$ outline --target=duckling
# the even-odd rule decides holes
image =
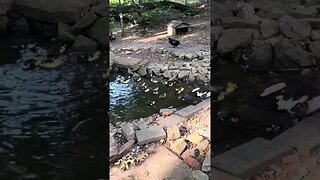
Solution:
[[[182,87],[180,88],[176,88],[177,94],[180,94],[183,90],[184,92],[184,88]]]
[[[151,79],[151,82],[156,83],[158,83],[158,80]]]
[[[160,99],[165,98],[167,94],[165,93],[164,93],[160,95],[159,96]]]
[[[130,81],[130,79],[124,79],[120,81],[120,82],[124,84],[128,84]]]

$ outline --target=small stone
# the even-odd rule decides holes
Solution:
[[[210,154],[208,155],[206,155],[204,160],[202,164],[202,171],[207,172],[209,172],[211,169],[211,158]]]
[[[186,77],[190,74],[190,71],[186,70],[183,70],[179,72],[178,77],[180,79],[182,79]]]
[[[127,124],[122,124],[124,125],[120,125],[122,132],[122,133],[126,139],[127,141],[135,139],[135,134],[134,129],[131,125]]]
[[[197,147],[200,151],[201,150],[205,151],[207,148],[209,144],[209,141],[205,139],[206,140],[203,140],[199,143],[197,143]]]
[[[142,77],[147,75],[147,71],[146,67],[142,66],[142,68],[141,66],[137,73],[141,75],[139,76],[143,76]]]
[[[174,114],[172,113],[178,110],[175,108],[162,108],[164,109],[160,109],[160,115],[164,116],[168,116],[172,114]]]
[[[174,140],[180,138],[181,134],[180,136],[180,132],[179,129],[177,125],[174,125],[170,127],[167,129],[167,136],[168,140]]]
[[[185,160],[185,161],[187,165],[188,165],[193,169],[200,169],[201,168],[201,164],[194,158],[192,157],[190,157]]]
[[[180,156],[184,149],[186,148],[187,144],[184,140],[184,139],[181,138],[176,140],[171,144],[171,150],[176,153],[176,154]]]
[[[195,144],[199,144],[203,139],[204,138],[197,133],[194,133],[190,135],[187,137],[187,141],[188,140]]]
[[[293,154],[291,155],[286,156],[282,158],[281,157],[281,162],[284,164],[290,164],[297,163],[299,160],[299,158],[297,154]]]
[[[166,138],[166,134],[162,127],[160,126],[151,126],[151,127],[137,131],[136,130],[136,134],[138,142],[139,145],[143,145],[148,143],[160,140]]]

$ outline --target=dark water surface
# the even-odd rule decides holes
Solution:
[[[215,67],[215,72],[213,72],[213,84],[217,87],[226,87],[229,82],[236,84],[237,87],[235,91],[226,96],[224,100],[214,103],[213,122],[212,130],[213,132],[213,152],[219,154],[240,145],[257,137],[260,137],[270,139],[282,131],[274,132],[267,132],[266,129],[270,127],[270,125],[283,116],[284,121],[288,113],[276,112],[270,110],[268,97],[265,100],[259,99],[259,95],[266,87],[289,77],[301,73],[299,72],[273,72],[275,73],[264,72],[244,71],[239,64],[217,60]],[[237,123],[232,123],[228,120],[221,121],[217,115],[218,111],[226,111],[230,110],[233,111],[237,108],[247,103],[252,104],[255,109],[248,110],[247,114],[251,114],[250,116],[256,117],[256,119],[263,119],[269,114],[274,117],[267,120],[264,125],[259,124],[259,121],[251,121],[247,119],[242,119]],[[264,113],[259,112],[256,110],[260,110]],[[243,120],[248,122],[243,123]]]
[[[58,69],[41,69],[27,70],[23,69],[25,61],[38,55],[45,55],[48,48],[55,43],[44,37],[1,37],[0,48],[0,171],[0,179],[12,179],[25,178],[33,176],[37,179],[97,179],[106,177],[106,150],[107,144],[106,140],[107,124],[107,96],[105,84],[101,78],[102,72],[106,69],[106,65],[102,60],[106,61],[106,55],[102,56],[98,61],[86,63],[80,56],[72,55],[62,55],[63,64]],[[28,49],[20,47],[27,44],[31,40],[35,40],[40,46],[37,52],[33,52]],[[80,121],[86,121],[76,128],[75,127]]]

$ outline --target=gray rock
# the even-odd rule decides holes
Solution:
[[[315,57],[320,60],[320,41],[312,41],[311,43],[310,41],[309,48]]]
[[[97,48],[98,44],[94,41],[84,36],[80,35],[76,38],[76,39],[74,43],[71,48],[72,51],[77,52],[94,52]]]
[[[259,24],[258,21],[251,21],[235,17],[226,17],[228,18],[223,18],[222,20],[222,24],[224,28],[246,28],[257,29],[259,28]]]
[[[179,127],[177,125],[173,125],[173,126],[167,128],[167,139],[170,140],[176,140],[176,139],[180,138],[181,134],[180,135]]]
[[[65,23],[74,23],[79,20],[82,13],[89,9],[89,4],[95,0],[67,0],[69,1],[61,0],[50,1],[34,0],[20,0],[15,2],[14,7],[25,16],[37,20],[52,23],[64,22]]]
[[[159,113],[163,116],[164,114],[169,115],[167,114],[172,114],[174,112],[178,110],[175,108],[162,108],[164,109],[160,109]]]
[[[142,76],[139,75],[141,74],[139,74],[135,72],[134,72],[132,76],[133,79],[137,79]]]
[[[140,130],[148,128],[148,127],[147,123],[142,120],[138,122],[134,125]]]
[[[279,25],[277,21],[267,19],[263,19],[261,24],[260,26],[260,30],[262,34],[263,39],[264,38],[268,38],[278,34],[279,32]]]
[[[271,141],[274,142],[283,144],[297,149],[298,153],[300,153],[303,155],[309,156],[310,155],[317,150],[320,144],[320,139],[318,138],[320,134],[320,132],[318,128],[320,124],[319,117],[319,113],[316,113],[311,116],[306,118],[305,119],[286,131],[272,139]]]
[[[170,70],[166,70],[165,72],[164,70],[163,76],[168,79],[172,78],[172,75]]]
[[[161,74],[161,68],[156,66],[156,67],[151,68],[152,71],[155,75],[160,76]]]
[[[196,58],[197,55],[194,53],[186,53],[185,56],[187,59],[192,60],[195,58]],[[180,56],[179,57],[180,59]]]
[[[309,23],[312,29],[316,30],[320,29],[320,18],[304,18],[300,20],[303,20]]]
[[[320,40],[320,30],[313,30],[311,34],[311,39],[315,41],[318,40]]]
[[[203,75],[199,74],[197,74],[196,77],[196,82],[200,84],[204,84],[211,81],[210,80],[210,79]]]
[[[108,17],[104,17],[97,20],[93,25],[89,33],[89,37],[90,37],[98,42],[98,43],[102,48],[106,48],[107,46],[108,31],[106,31],[107,27],[109,26]]]
[[[8,25],[8,29],[13,32],[24,33],[29,32],[29,25],[26,19],[26,17],[25,19],[24,17],[20,19],[11,23],[11,21]]]
[[[273,51],[271,45],[270,45],[263,48],[255,50],[252,53],[249,57],[248,62],[249,60],[249,65],[254,66],[266,66],[271,65],[271,64],[273,60]]]
[[[254,174],[264,169],[272,163],[278,162],[282,157],[293,153],[292,149],[288,147],[281,143],[273,142],[260,138],[256,138],[248,142],[222,154],[217,156],[213,157],[211,162],[214,167],[220,170],[241,178],[241,179],[245,179],[250,178]]]
[[[186,77],[190,74],[190,71],[186,70],[183,70],[179,72],[178,77],[180,79],[182,79]]]
[[[172,115],[164,118],[160,118],[160,121],[159,119],[158,124],[162,126],[164,129],[168,129],[166,128],[173,126],[171,125],[176,125],[187,120],[188,119],[175,114]]]
[[[174,114],[178,115],[182,117],[188,118],[194,115],[201,110],[201,108],[191,105],[188,106],[175,112]]]
[[[207,154],[205,157],[205,158],[202,164],[202,171],[207,172],[209,172],[211,169],[211,158],[210,154]]]
[[[180,155],[186,147],[187,145],[188,144],[184,141],[185,140],[181,138],[179,139],[178,139],[171,144],[171,147],[170,147],[172,151],[176,153],[176,154],[180,156]]]
[[[289,7],[286,5],[279,2],[264,1],[260,1],[258,5],[256,2],[255,7],[258,9],[260,9],[257,13],[258,16],[262,18],[273,19],[278,19],[283,16],[287,15],[287,14],[289,11]]]
[[[132,140],[136,139],[135,138],[135,133],[134,129],[131,125],[127,124],[124,124],[120,125],[123,136],[125,137],[127,141]]]
[[[95,20],[97,20],[98,17],[97,16],[93,11],[91,11],[88,13],[79,20],[72,28],[73,31],[76,31],[81,29],[86,28],[92,24]]]
[[[207,69],[200,66],[199,66],[197,70],[198,70],[198,72],[202,75],[206,75],[208,71],[207,70]]]
[[[296,8],[296,9],[292,11],[291,15],[293,16],[291,17],[298,18],[311,18],[316,17],[317,13],[318,15],[318,11],[315,7],[311,6],[309,7],[302,7]]]
[[[292,38],[304,39],[309,36],[311,35],[311,28],[309,24],[305,21],[302,19],[295,19],[290,16],[284,16],[279,19],[280,28],[280,32],[286,37],[291,39]]]
[[[199,170],[195,170],[194,172],[193,170],[190,176],[190,180],[209,180],[209,176],[203,172]]]
[[[244,48],[248,46],[252,42],[253,38],[253,36],[252,31],[244,29],[229,29],[224,31],[222,37],[220,37],[220,38],[217,45],[217,50],[219,54],[224,55],[225,55],[234,51],[239,48]]]
[[[58,23],[57,38],[60,40],[64,42],[73,42],[76,38],[74,34],[72,32],[72,27],[67,24],[60,22]]]
[[[194,74],[189,74],[189,78],[188,81],[192,83],[194,83],[196,80],[196,75]]]
[[[136,131],[136,135],[138,142],[139,145],[142,145],[156,141],[166,138],[166,134],[162,127],[160,126],[152,126],[150,127],[142,130]]]
[[[198,68],[192,67],[191,69],[191,73],[194,74],[198,72]]]
[[[7,12],[11,7],[14,2],[14,0],[1,0],[0,3],[0,16],[3,15],[5,15]]]
[[[275,52],[275,60],[274,64],[276,67],[283,68],[293,68],[306,67],[316,65],[316,62],[314,58],[311,53],[308,52],[301,48],[299,44],[295,44],[286,39],[282,39],[276,44],[274,54]]]
[[[102,0],[101,2],[92,8],[95,13],[101,16],[106,17],[108,16],[109,9],[108,8],[108,3],[109,2],[105,1]]]
[[[6,16],[0,16],[0,32],[4,32],[7,31],[7,27],[9,20],[10,19]]]
[[[142,68],[141,66],[137,72],[141,77],[142,75],[142,77],[147,75],[147,71],[146,67],[142,66]]]
[[[177,77],[180,72],[179,70],[170,70],[172,77],[170,78]]]

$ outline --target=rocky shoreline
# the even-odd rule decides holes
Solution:
[[[208,52],[194,49],[193,51],[184,50],[180,50],[180,52],[178,48],[166,48],[164,44],[151,44],[147,46],[132,46],[117,48],[112,47],[110,53],[110,65],[114,70],[119,68],[124,69],[131,74],[133,78],[137,78],[147,76],[152,76],[152,75],[172,81],[180,80],[189,82],[193,83],[204,84],[210,83],[210,68],[210,53]],[[158,59],[156,62],[147,58],[145,59],[139,56],[144,53],[149,54],[153,54],[154,57],[151,59]],[[168,59],[173,59],[169,61]]]
[[[211,20],[211,33],[213,52],[220,56],[240,63],[249,69],[274,70],[300,69],[310,67],[319,66],[320,62],[319,49],[320,49],[319,28],[320,21],[319,10],[319,2],[315,0],[304,1],[294,0],[282,0],[278,1],[266,0],[255,0],[247,2],[242,2],[226,1],[221,3],[215,2],[211,3],[213,14]]]

